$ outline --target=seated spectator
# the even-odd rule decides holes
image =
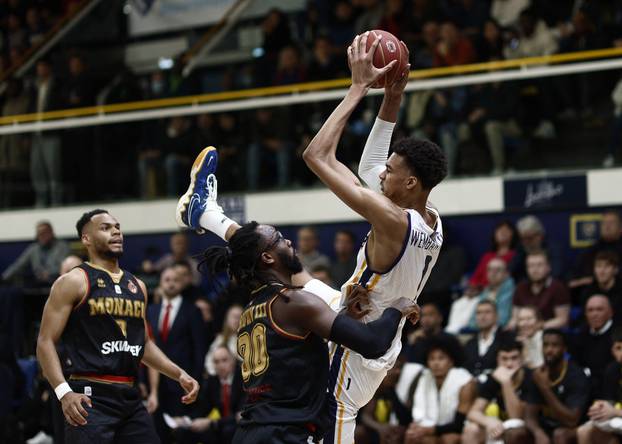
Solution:
[[[28,46],[35,46],[42,42],[48,30],[48,28],[41,18],[38,8],[34,7],[29,7],[27,11],[25,16]]]
[[[60,275],[66,274],[66,273],[70,271],[74,268],[84,262],[81,258],[75,255],[69,255],[61,262],[60,271]]]
[[[280,49],[277,67],[272,84],[275,85],[284,85],[304,82],[306,79],[306,72],[298,49],[293,44]]]
[[[213,363],[213,357],[218,347],[223,346],[227,347],[230,351],[232,355],[239,358],[237,351],[237,332],[241,315],[243,310],[242,306],[234,304],[227,310],[223,327],[221,332],[216,335],[216,337],[209,347],[209,349],[205,358],[205,369],[209,375],[215,375],[216,370]]]
[[[613,307],[622,309],[622,285],[619,279],[619,256],[612,251],[602,251],[596,254],[594,262],[593,282],[582,289],[580,302],[583,306],[587,300],[591,295],[600,294],[607,296]]]
[[[143,271],[146,273],[151,273],[155,272],[159,273],[166,268],[174,265],[179,262],[187,262],[192,273],[192,283],[199,286],[201,282],[201,275],[198,269],[198,261],[189,254],[189,241],[187,232],[179,232],[174,234],[170,238],[170,252],[164,255],[154,263],[148,259],[142,262]]]
[[[331,42],[328,37],[323,36],[319,36],[314,40],[311,58],[308,68],[308,78],[310,81],[329,80],[337,78],[344,75],[345,73],[344,69],[342,68],[333,54],[333,48]]]
[[[444,16],[458,27],[466,36],[470,37],[476,35],[483,25],[489,14],[487,2],[483,2],[470,0],[445,0],[440,2]]]
[[[421,305],[426,302],[433,302],[441,308],[444,317],[449,317],[449,325],[452,321],[450,313],[454,312],[453,307],[457,301],[453,303],[453,294],[460,285],[466,271],[466,252],[462,245],[455,240],[448,226],[444,223],[443,228],[443,243],[435,265],[430,273],[429,277],[418,299],[418,303]],[[450,329],[448,324],[447,331],[454,333],[454,329]],[[469,322],[467,317],[465,322]]]
[[[542,366],[544,362],[542,347],[543,322],[538,309],[534,306],[523,306],[518,308],[517,321],[517,332],[516,339],[523,344],[523,360],[526,367],[533,369]]]
[[[358,0],[357,3],[359,8],[362,10],[356,20],[354,29],[356,34],[360,34],[368,30],[377,29],[383,15],[384,9],[384,3],[380,0]]]
[[[564,271],[564,260],[562,251],[558,246],[546,240],[546,232],[544,226],[536,216],[528,215],[519,219],[516,224],[517,233],[520,241],[517,247],[515,255],[510,264],[510,271],[516,282],[520,282],[527,277],[526,268],[526,257],[529,253],[537,251],[546,251],[551,267],[551,275],[556,278],[561,278]]]
[[[290,158],[294,149],[293,136],[289,118],[285,113],[289,110],[277,109],[269,109],[261,108],[256,111],[249,139],[253,142],[249,145],[247,159],[247,177],[249,190],[257,190],[260,184],[259,178],[267,175],[260,175],[264,163],[271,173],[267,177],[276,178],[277,187],[285,187],[290,181]]]
[[[472,292],[465,291],[461,297],[454,301],[451,307],[449,318],[445,331],[452,334],[457,334],[461,332],[465,329],[470,329],[469,325],[475,312],[475,309],[480,300],[479,295]]]
[[[205,378],[201,385],[201,391],[198,397],[196,406],[192,415],[193,418],[188,430],[182,430],[179,436],[181,443],[187,444],[199,442],[229,444],[232,440],[237,424],[237,416],[242,404],[243,393],[242,388],[241,373],[236,360],[229,349],[222,344],[213,352],[213,366],[216,373]]]
[[[327,36],[334,47],[334,53],[344,65],[346,62],[345,56],[347,46],[351,43],[355,34],[354,29],[355,16],[352,2],[344,0],[335,1],[332,13],[327,28]]]
[[[510,263],[515,253],[517,238],[515,229],[512,223],[508,221],[500,221],[494,228],[492,239],[492,248],[481,257],[475,270],[469,281],[470,291],[477,292],[487,285],[487,265],[489,261],[496,257],[502,258],[506,263]]]
[[[503,332],[497,327],[498,317],[495,302],[484,299],[478,302],[476,309],[476,318],[477,334],[465,344],[465,356],[466,358],[464,367],[468,370],[475,376],[490,372],[495,368],[496,362],[497,351],[499,344],[509,334]]]
[[[600,251],[611,251],[618,255],[622,259],[622,221],[619,213],[614,210],[604,212],[600,226],[600,236],[598,241],[591,247],[579,256],[574,268],[571,279],[568,285],[572,289],[588,285],[592,283],[595,257]]]
[[[240,162],[240,158],[244,155],[246,141],[245,138],[245,129],[241,124],[236,113],[223,113],[218,115],[217,120],[217,139],[212,138],[212,139],[201,144],[201,146],[207,146],[214,143],[214,140],[218,141],[219,170],[218,180],[222,189],[233,190],[238,190],[242,188],[245,175],[246,172],[244,162]]]
[[[537,307],[544,321],[544,328],[562,328],[568,326],[570,310],[570,296],[564,284],[551,276],[551,268],[546,253],[541,251],[528,254],[526,260],[527,273],[528,279],[518,284],[513,299],[514,308],[512,320],[507,328],[513,329],[516,327],[518,307],[532,305]]]
[[[332,279],[335,285],[339,288],[353,275],[356,265],[356,239],[353,233],[347,230],[338,230],[335,234],[333,245],[335,257],[335,262],[330,266]]]
[[[484,62],[503,59],[503,39],[502,32],[498,23],[493,19],[487,19],[483,26],[481,33],[475,36],[475,47],[478,61]]]
[[[622,369],[622,330],[618,329],[613,333],[612,340],[613,343],[611,352],[615,360],[605,369],[601,391],[602,396],[595,401],[588,411],[589,420],[577,429],[578,444],[607,443],[619,442],[622,431],[622,425],[618,419],[622,416],[622,385],[621,381]]]
[[[438,336],[454,338],[451,334],[443,332],[442,328],[443,322],[443,316],[438,306],[431,302],[429,302],[421,305],[421,311],[419,323],[419,328],[412,333],[408,338],[408,342],[405,346],[405,351],[408,362],[412,362],[422,364],[426,364],[425,355],[427,348],[427,342],[431,339]]]
[[[213,303],[205,297],[200,297],[195,300],[195,306],[200,310],[205,329],[206,335],[206,343],[210,345],[213,340],[215,335],[214,326],[214,312]]]
[[[574,338],[574,346],[572,350],[572,354],[578,364],[590,371],[592,391],[592,399],[601,399],[605,395],[601,391],[604,371],[613,360],[611,353],[613,324],[613,312],[608,298],[603,295],[593,295],[587,301],[585,307],[585,316],[587,324]]]
[[[440,30],[440,38],[435,49],[434,60],[434,66],[449,66],[462,65],[472,63],[476,60],[476,55],[473,46],[468,38],[464,36],[454,23],[447,21],[442,24]]]
[[[479,301],[487,300],[492,302],[496,305],[497,319],[497,325],[500,327],[505,327],[511,319],[512,315],[512,300],[515,289],[514,281],[508,272],[507,264],[500,258],[494,258],[487,264],[487,277],[488,283],[479,297]],[[476,324],[475,313],[472,314],[470,325],[471,328],[476,328]]]
[[[437,21],[426,21],[422,27],[421,38],[415,42],[415,48],[414,52],[416,55],[413,62],[413,69],[422,69],[431,68],[434,66],[435,54],[440,37],[440,27]]]
[[[532,390],[531,370],[524,366],[522,354],[522,343],[513,340],[501,342],[496,355],[497,367],[492,373],[478,378],[478,396],[467,416],[469,423],[465,425],[462,437],[463,444],[483,444],[489,440],[498,440],[508,444],[517,444],[530,440],[530,434],[526,428],[524,418],[525,406]]]
[[[396,36],[402,36],[408,25],[406,21],[407,19],[407,15],[405,9],[404,0],[387,0],[384,10],[384,14],[378,26],[378,28],[389,32]]]
[[[322,265],[319,265],[314,268],[310,270],[310,273],[313,278],[319,280],[327,285],[332,288],[336,287],[331,277],[331,272],[330,268]]]
[[[558,51],[558,44],[553,34],[544,21],[537,16],[533,8],[526,8],[520,14],[519,22],[516,35],[509,39],[504,51],[505,58],[510,59],[527,57],[548,56]],[[537,106],[533,109],[538,113],[539,123],[533,134],[536,138],[555,138],[555,128],[551,120],[553,118],[554,110],[553,100],[551,96],[551,83],[544,77],[531,82],[532,89],[537,92]]]
[[[173,264],[175,270],[180,277],[182,288],[181,292],[183,299],[191,301],[195,301],[203,296],[202,290],[198,286],[193,283],[194,279],[193,268],[187,261],[178,261]]]
[[[491,2],[490,15],[502,28],[511,27],[517,24],[521,13],[525,9],[530,6],[532,0],[514,0],[510,1],[506,0],[494,0]]]
[[[566,359],[567,344],[565,334],[557,329],[546,329],[543,334],[543,349],[545,364],[531,372],[535,387],[526,407],[525,415],[527,426],[533,434],[536,443],[548,443],[553,442],[561,444],[574,442],[575,430],[587,406],[589,399],[589,381],[581,368],[573,362]]]
[[[425,356],[427,367],[418,379],[414,391],[414,398],[412,415],[413,421],[407,429],[404,444],[427,443],[459,443],[465,418],[475,398],[476,382],[468,371],[460,367],[462,360],[462,352],[461,347],[457,339],[453,337],[436,337],[429,341]]]
[[[319,244],[319,240],[317,230],[311,226],[306,226],[299,229],[297,235],[297,244],[296,242],[298,256],[304,268],[308,270],[311,270],[318,266],[330,267],[330,261],[328,257],[317,250]]]
[[[355,442],[360,443],[370,442],[387,443],[395,443],[402,442],[406,427],[412,422],[411,409],[406,406],[399,397],[396,390],[404,363],[404,359],[398,359],[393,368],[389,370],[372,399],[360,412],[361,424],[356,426],[355,435]]]
[[[194,378],[200,380],[203,373],[203,364],[207,346],[205,339],[205,330],[199,310],[192,301],[186,300],[181,296],[182,282],[173,266],[165,268],[162,272],[159,285],[162,296],[162,304],[150,304],[148,308],[146,317],[156,345],[171,359],[178,363]],[[169,378],[161,378],[157,372],[149,370],[149,379],[151,391],[150,396],[156,399],[161,411],[174,416],[189,414],[192,408],[179,402],[184,393],[182,389],[177,382]],[[160,431],[166,430],[158,415],[156,422],[160,422]]]
[[[53,228],[50,222],[46,221],[42,221],[36,224],[36,242],[29,245],[26,249],[2,274],[2,279],[6,281],[20,280],[29,286],[50,286],[58,277],[61,264],[64,258],[68,256],[69,252],[69,247],[65,242],[56,238]]]

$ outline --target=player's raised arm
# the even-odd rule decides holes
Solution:
[[[402,316],[410,316],[418,312],[418,306],[413,302],[405,298],[400,298],[384,311],[381,317],[374,321],[365,324],[354,320],[345,314],[338,314],[334,311],[321,299],[310,293],[298,290],[293,290],[278,297],[272,306],[272,315],[279,325],[285,326],[288,331],[294,331],[302,336],[310,332],[329,340],[347,347],[369,359],[375,359],[385,354],[389,348],[396,334]]]
[[[91,401],[86,395],[74,393],[65,380],[56,348],[58,342],[65,328],[68,319],[73,309],[87,294],[87,282],[84,274],[81,270],[75,269],[58,278],[52,287],[50,294],[44,308],[37,344],[36,354],[44,376],[55,390],[56,395],[60,400],[65,418],[69,424],[76,426],[86,424],[87,413],[82,404],[91,405]]]
[[[384,227],[395,230],[396,224],[407,223],[402,210],[387,198],[362,187],[360,182],[352,172],[336,158],[336,149],[348,119],[356,107],[365,96],[373,83],[386,72],[392,68],[395,61],[380,69],[374,67],[372,61],[374,52],[379,43],[380,37],[375,40],[369,51],[366,50],[367,34],[356,36],[353,43],[348,49],[348,57],[352,71],[352,84],[346,96],[333,112],[308,146],[303,154],[303,158],[310,169],[345,203],[355,211],[367,219],[376,228],[380,230]]]

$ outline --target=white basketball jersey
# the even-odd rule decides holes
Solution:
[[[367,257],[367,238],[364,242],[357,256],[357,266],[353,275],[342,287],[342,306],[350,284],[357,283],[367,286],[370,291],[370,305],[371,311],[363,320],[367,322],[377,319],[387,307],[391,306],[392,302],[400,297],[405,297],[416,301],[424,286],[438,257],[443,242],[442,227],[439,213],[434,209],[427,206],[427,210],[436,215],[436,223],[434,228],[429,227],[421,215],[415,210],[407,209],[409,224],[408,230],[401,252],[390,269],[382,274],[369,267]]]

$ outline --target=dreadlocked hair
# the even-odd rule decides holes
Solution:
[[[281,282],[275,277],[270,274],[258,269],[262,252],[260,246],[262,237],[256,230],[259,224],[255,221],[245,224],[235,232],[228,242],[228,246],[216,246],[208,248],[204,253],[198,268],[213,278],[225,271],[233,283],[240,287],[252,290],[259,285],[277,283],[289,288],[298,288]]]

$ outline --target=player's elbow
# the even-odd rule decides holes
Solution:
[[[363,357],[367,359],[377,359],[381,357],[386,354],[391,345],[391,341],[387,342],[386,341],[380,342],[371,340],[367,342],[370,345],[360,352]]]

